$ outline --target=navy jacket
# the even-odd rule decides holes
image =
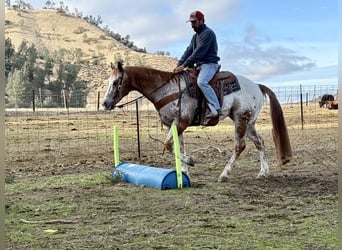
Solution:
[[[190,43],[183,55],[179,61],[177,66],[183,65],[186,67],[191,67],[195,65],[193,64],[199,65],[209,63],[217,63],[220,59],[217,54],[218,50],[217,42],[215,33],[209,28],[204,24],[200,28],[200,30],[194,34]]]

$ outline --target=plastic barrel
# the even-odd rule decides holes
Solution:
[[[113,177],[120,177],[122,181],[133,184],[137,186],[145,186],[152,187],[164,190],[165,189],[172,189],[177,188],[177,177],[176,170],[160,168],[156,167],[134,164],[132,163],[122,162],[114,169],[112,173]],[[182,173],[183,187],[190,187],[191,185],[190,178],[184,173]]]

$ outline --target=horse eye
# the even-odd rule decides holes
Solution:
[[[119,82],[117,78],[116,80],[114,80],[112,84],[114,85],[112,86],[116,86],[118,83]]]

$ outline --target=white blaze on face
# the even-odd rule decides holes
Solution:
[[[116,77],[115,75],[111,75],[108,80],[108,84],[107,89],[105,96],[105,100],[106,99],[112,95],[114,91],[113,84],[114,80],[115,82]]]
[[[114,101],[114,97],[116,90],[117,86],[114,83],[117,78],[117,76],[113,74],[109,77],[108,82],[107,90],[104,97],[103,104],[106,109],[109,109],[112,105]]]

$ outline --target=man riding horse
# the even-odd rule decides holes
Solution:
[[[153,103],[163,124],[168,126],[169,130],[163,145],[169,152],[173,152],[173,134],[171,130],[172,125],[176,125],[179,138],[180,156],[182,163],[182,171],[188,174],[188,166],[194,166],[194,161],[185,152],[183,134],[187,127],[200,125],[213,126],[227,117],[231,118],[235,125],[234,146],[232,155],[219,177],[218,181],[227,181],[232,168],[246,146],[246,137],[254,143],[259,153],[260,165],[260,171],[257,177],[266,176],[269,168],[265,155],[264,141],[255,128],[256,121],[264,103],[264,96],[268,95],[272,125],[272,133],[276,151],[276,157],[282,166],[291,160],[292,154],[291,146],[283,113],[281,106],[274,92],[265,85],[258,84],[242,76],[237,76],[227,71],[222,71],[214,77],[219,67],[218,62],[216,37],[213,31],[204,24],[204,15],[199,10],[190,14],[190,21],[195,33],[190,44],[173,72],[162,71],[148,67],[128,66],[124,68],[120,62],[115,66],[111,64],[111,74],[108,80],[108,87],[103,102],[104,108],[108,110],[114,109],[116,104],[132,91],[139,92]],[[182,71],[187,67],[199,67],[200,72],[196,83],[207,100],[210,113],[209,121],[194,123],[197,113],[202,119],[207,111],[206,107],[201,110],[205,112],[197,112],[203,105],[199,106],[200,100],[197,95],[193,95],[189,84],[190,72]],[[219,80],[213,88],[209,85],[212,77],[214,81]],[[220,93],[218,99],[216,92]]]
[[[190,43],[174,70],[175,73],[179,73],[186,68],[195,66],[200,71],[197,80],[197,85],[201,90],[207,101],[211,113],[206,118],[216,118],[221,115],[222,115],[219,101],[213,89],[209,84],[209,82],[213,77],[219,68],[218,62],[220,59],[217,54],[218,50],[217,42],[215,33],[210,28],[206,26],[203,13],[199,11],[195,11],[190,14],[190,19],[186,22],[191,22],[191,26],[196,33],[194,34]]]

